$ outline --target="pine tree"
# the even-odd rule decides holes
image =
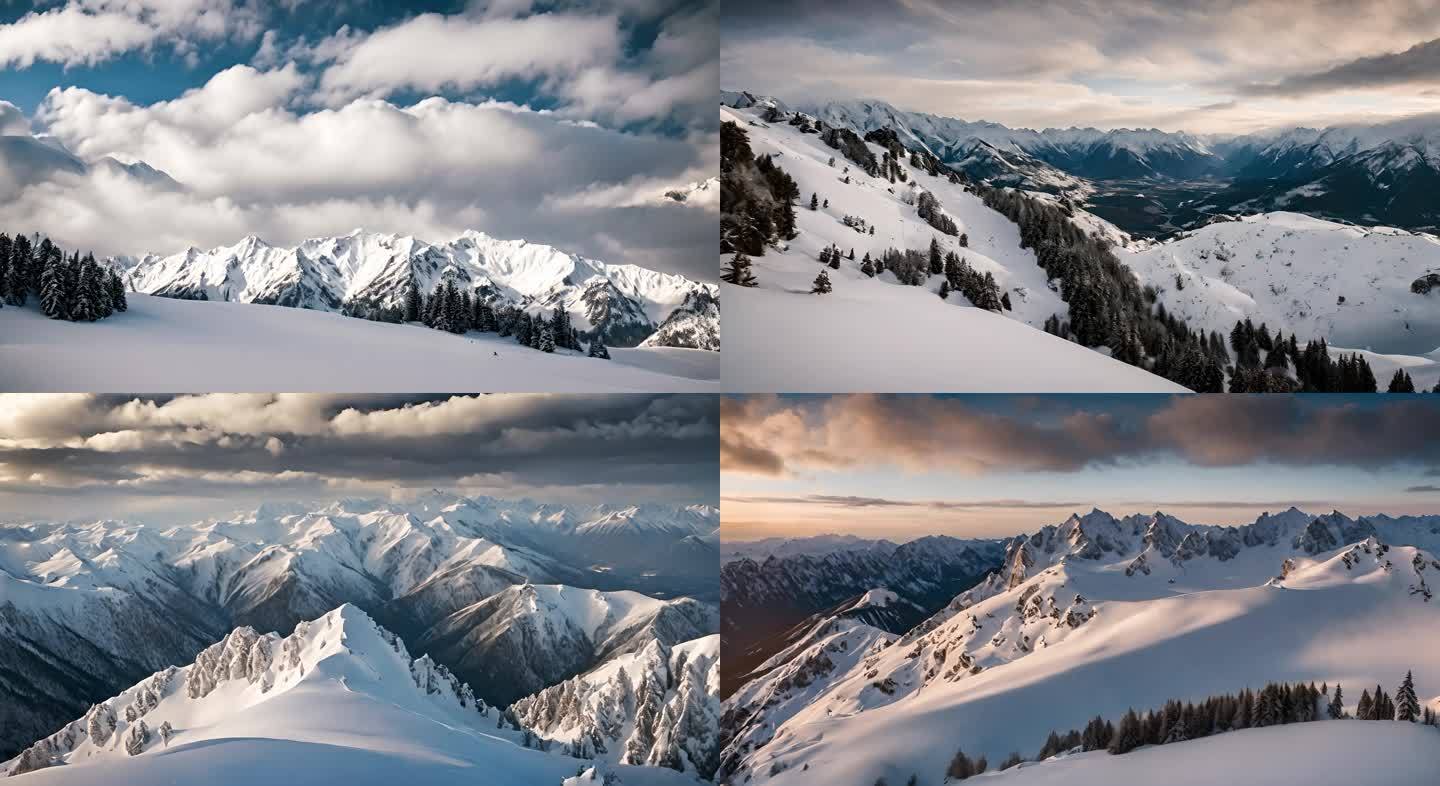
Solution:
[[[1337,683],[1333,697],[1328,705],[1327,712],[1328,716],[1332,719],[1340,719],[1344,717],[1344,713],[1343,694],[1341,685]]]
[[[540,328],[538,346],[536,347],[543,352],[552,353],[555,351],[556,347],[552,326],[548,324],[543,324],[544,320],[541,320],[543,326]]]
[[[21,306],[25,304],[29,290],[28,273],[31,260],[31,247],[29,239],[21,233],[15,237],[11,245],[11,251],[5,288],[6,294],[6,302],[12,305]]]
[[[1415,393],[1415,387],[1412,379],[1404,369],[1397,369],[1390,382],[1387,392],[1392,393]]]
[[[976,774],[974,764],[964,752],[961,750],[955,754],[947,768],[946,773],[947,779],[962,780],[969,778]]]
[[[1419,718],[1420,708],[1418,698],[1415,690],[1412,673],[1409,670],[1395,696],[1395,719],[1400,721],[1414,722]]]
[[[112,308],[114,312],[124,312],[128,310],[128,302],[124,283],[118,273],[112,270],[108,274],[108,286],[111,303]]]
[[[53,319],[70,319],[68,308],[71,299],[66,287],[66,277],[62,258],[58,261],[50,261],[42,272],[41,297],[41,310],[47,316]]]
[[[604,359],[610,359],[610,355],[598,331],[591,341],[588,352],[588,357]]]
[[[422,312],[422,298],[415,281],[412,277],[407,283],[404,296],[403,313],[402,318],[404,322],[417,322],[421,320]]]
[[[826,294],[832,292],[832,285],[826,272],[822,270],[817,276],[813,284],[811,294]]]
[[[812,192],[812,197],[809,204],[809,208],[814,211],[819,209],[819,202],[817,194]]]
[[[754,287],[758,283],[751,270],[752,262],[742,251],[737,250],[725,269],[722,273],[722,280],[735,285],[747,287]]]
[[[1109,753],[1120,754],[1126,753],[1144,744],[1144,732],[1140,719],[1132,707],[1123,717],[1115,732],[1108,748]]]
[[[72,293],[68,312],[72,321],[95,321],[99,314],[99,307],[96,299],[97,287],[94,267],[83,261],[79,263],[75,287]]]
[[[0,233],[0,305],[7,300],[10,261],[12,242],[8,234]]]
[[[91,296],[95,304],[95,319],[105,319],[113,314],[112,297],[109,287],[108,272],[100,267],[92,254],[86,254],[85,264],[91,271],[91,277],[93,289]]]
[[[1362,695],[1358,703],[1355,714],[1355,718],[1359,720],[1374,720],[1373,703],[1368,690],[1362,690]]]

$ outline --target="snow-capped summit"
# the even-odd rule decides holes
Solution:
[[[281,632],[348,602],[371,611],[437,656],[454,651],[447,663],[483,696],[506,702],[592,667],[611,653],[637,648],[655,638],[671,644],[716,632],[714,603],[674,597],[692,592],[713,600],[718,550],[712,535],[718,519],[713,506],[568,506],[461,496],[438,490],[408,501],[345,499],[321,505],[268,504],[248,513],[162,529],[119,521],[66,524],[31,523],[0,526],[0,600],[13,613],[0,615],[0,660],[25,679],[26,701],[0,682],[0,751],[9,755],[85,709],[98,687],[115,690],[169,664],[183,663],[234,624]],[[601,589],[635,586],[676,599],[663,601],[633,592],[603,593],[597,607],[649,609],[632,621],[618,610],[605,635],[561,668],[540,669],[543,679],[523,683],[479,660],[457,643],[487,630],[518,664],[560,657],[519,640],[501,641],[514,621],[466,610],[529,582],[552,586],[534,593],[575,600]],[[583,639],[596,632],[568,615],[552,616],[533,608],[524,630],[579,630]],[[644,523],[643,529],[597,526],[577,535],[582,525],[616,519]]]
[[[632,265],[612,265],[523,240],[502,240],[471,229],[446,242],[435,244],[410,236],[357,230],[347,235],[307,239],[293,247],[274,246],[252,235],[231,245],[205,250],[192,248],[166,256],[154,254],[109,259],[136,292],[186,299],[245,302],[337,311],[350,307],[398,309],[411,283],[426,295],[441,281],[452,280],[463,290],[488,299],[493,305],[511,305],[537,315],[560,307],[570,314],[575,327],[587,335],[599,334],[611,346],[631,347],[654,336],[662,325],[679,313],[704,322],[710,331],[673,331],[668,340],[714,341],[707,345],[672,343],[663,345],[718,349],[718,287]]]
[[[200,653],[190,665],[167,667],[110,699],[93,705],[85,715],[32,745],[0,769],[12,776],[30,773],[25,782],[64,784],[166,782],[234,783],[283,771],[287,782],[343,781],[361,784],[393,783],[402,778],[441,784],[475,783],[477,770],[494,783],[557,783],[583,766],[585,762],[532,748],[533,736],[505,723],[500,710],[477,698],[468,685],[428,656],[412,658],[402,640],[348,603],[297,626],[288,637],[239,627]],[[655,771],[646,776],[674,783],[684,782]]]

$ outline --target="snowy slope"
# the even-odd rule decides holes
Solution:
[[[443,280],[454,280],[462,290],[481,294],[494,305],[510,304],[534,314],[550,314],[558,305],[571,314],[573,324],[587,336],[599,332],[610,346],[633,346],[650,335],[694,294],[716,296],[716,286],[630,265],[611,265],[522,240],[502,240],[471,230],[448,242],[434,244],[412,237],[357,230],[346,236],[309,239],[294,247],[275,247],[252,235],[233,245],[206,250],[191,248],[168,256],[148,255],[110,259],[134,291],[171,297],[280,305],[334,311],[346,303],[367,303],[393,308],[401,306],[411,281],[427,295]],[[714,314],[716,343],[698,348],[718,350],[718,303]]]
[[[479,784],[558,783],[588,765],[576,759],[526,748],[518,730],[497,728],[498,710],[475,699],[468,686],[426,657],[412,660],[402,641],[348,604],[299,626],[286,638],[241,627],[201,653],[193,665],[166,669],[106,702],[4,766],[9,773],[42,767],[16,783],[57,784],[176,782],[201,780],[212,783],[252,783],[258,774],[285,772],[284,782],[334,782],[387,784],[399,781]],[[679,774],[617,767],[622,783],[688,783],[694,781]]]
[[[638,651],[657,639],[668,646],[718,631],[714,604],[673,596],[688,591],[715,596],[717,555],[714,545],[694,546],[718,519],[713,506],[566,506],[432,493],[407,503],[350,499],[321,506],[267,505],[248,514],[164,529],[116,521],[63,524],[0,524],[0,657],[14,678],[0,683],[0,756],[48,732],[95,700],[168,664],[184,662],[234,624],[246,624],[263,631],[285,630],[347,602],[371,610],[413,642],[436,642],[429,652],[456,670],[482,695],[503,703],[588,669],[616,654]],[[531,593],[589,602],[597,610],[584,614],[559,601],[531,605],[522,619],[465,613],[493,597],[513,599],[527,582],[578,585],[532,588]],[[555,639],[525,638],[536,630],[568,630],[587,645],[582,651],[555,650]],[[485,647],[446,649],[443,633],[461,641],[487,641]],[[672,597],[662,601],[634,592],[595,592],[632,586]],[[637,539],[615,520],[644,522],[645,538]],[[516,693],[521,681],[512,667],[544,676]],[[600,552],[624,549],[629,563],[607,563]],[[503,650],[509,659],[491,664],[476,653]],[[677,548],[691,555],[689,561],[675,558]]]
[[[1246,318],[1299,336],[1301,341],[1323,338],[1334,345],[1416,356],[1440,348],[1440,292],[1417,294],[1410,289],[1415,280],[1440,269],[1440,238],[1386,227],[1356,227],[1293,213],[1266,213],[1232,221],[1220,221],[1135,253],[1120,252],[1122,258],[1143,281],[1156,287],[1167,310],[1184,318],[1193,327],[1228,333],[1237,320]],[[1184,289],[1177,289],[1177,275],[1184,281]]]
[[[1175,384],[1039,330],[1049,316],[1068,312],[1030,251],[1020,248],[1018,228],[963,187],[904,164],[910,183],[894,183],[865,175],[817,138],[786,124],[765,124],[757,111],[721,107],[721,118],[746,128],[756,157],[767,154],[798,183],[802,195],[797,214],[798,237],[784,249],[773,249],[753,260],[759,288],[722,287],[728,302],[730,360],[722,360],[727,387],[741,393],[779,390],[836,392],[874,390],[877,379],[890,391],[1001,391],[1134,392],[1182,390]],[[936,276],[924,287],[900,286],[890,272],[870,279],[859,270],[865,253],[877,256],[887,248],[926,249],[933,237],[981,273],[991,273],[1015,309],[997,314],[974,308],[957,292],[944,301],[935,294],[943,277]],[[968,247],[933,229],[915,214],[916,188],[932,192],[968,239]],[[833,271],[817,263],[820,252],[833,244],[857,256]],[[833,283],[832,294],[809,295],[813,280],[823,268]],[[858,216],[877,228],[875,235],[861,234],[841,222],[846,215]],[[814,212],[807,208],[811,192],[830,204]],[[867,142],[878,159],[883,148]]]
[[[720,636],[712,635],[669,646],[655,640],[638,651],[614,657],[597,668],[519,701],[511,708],[522,725],[567,750],[605,761],[662,766],[711,777],[718,763],[720,740],[718,724],[720,709],[719,686]]]
[[[611,362],[564,351],[549,354],[526,348],[490,332],[459,336],[415,325],[393,325],[307,310],[247,304],[185,301],[131,293],[128,311],[95,323],[75,323],[45,319],[34,302],[24,308],[0,307],[0,388],[7,391],[166,392],[247,392],[285,390],[369,392],[449,390],[584,392],[701,392],[717,389],[720,372],[720,353],[667,347],[611,349]]]
[[[865,656],[820,674],[811,668],[801,688],[785,675],[831,650],[822,641],[797,653],[726,703],[732,742],[722,765],[738,782],[872,784],[882,776],[900,784],[913,772],[938,781],[956,749],[998,762],[1013,750],[1032,757],[1050,730],[1080,727],[1097,714],[1116,719],[1128,708],[1153,708],[1172,698],[1190,700],[1275,680],[1312,680],[1355,689],[1380,683],[1393,688],[1407,669],[1415,669],[1422,701],[1433,702],[1440,676],[1440,608],[1431,599],[1440,564],[1433,555],[1439,537],[1435,520],[1313,516],[1293,509],[1240,528],[1199,527],[1159,513],[1118,519],[1097,510],[1011,542],[1007,567],[898,640],[862,630]]]
[[[670,646],[718,631],[718,608],[687,597],[664,602],[632,591],[605,592],[560,585],[525,584],[506,588],[433,624],[415,643],[463,673],[483,676],[484,693],[500,703],[509,703],[585,671],[616,656],[638,652],[653,644]]]
[[[1348,786],[1357,782],[1382,786],[1402,786],[1430,781],[1440,767],[1440,730],[1410,723],[1350,721],[1304,723],[1237,731],[1183,743],[1143,748],[1121,756],[1095,752],[1064,756],[973,779],[974,786],[1133,786],[1162,783],[1172,786],[1211,786],[1218,783],[1263,783],[1269,786]]]

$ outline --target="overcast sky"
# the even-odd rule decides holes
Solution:
[[[665,190],[714,176],[719,161],[714,101],[718,72],[717,0],[478,1],[286,0],[59,0],[0,5],[0,134],[46,134],[89,162],[111,155],[124,162],[145,161],[186,186],[183,192],[148,186],[102,171],[85,178],[66,174],[30,188],[0,159],[0,229],[44,232],[62,243],[108,254],[176,251],[234,244],[250,233],[284,246],[312,236],[343,234],[357,228],[411,234],[438,244],[474,228],[502,238],[522,238],[594,257],[712,279],[716,209],[663,201]]]
[[[1119,516],[1161,510],[1196,524],[1240,524],[1293,505],[1314,513],[1338,509],[1350,515],[1440,513],[1440,396],[1076,396],[957,396],[730,397],[721,402],[722,537],[733,540],[839,532],[904,540],[927,534],[996,538],[1034,530],[1097,507]]]
[[[173,524],[248,509],[266,501],[324,501],[349,496],[403,498],[435,488],[467,494],[571,503],[715,503],[718,498],[718,402],[712,395],[662,396],[637,395],[347,396],[284,394],[139,397],[44,394],[0,396],[0,521],[125,518]]]
[[[1150,127],[1206,133],[1241,133],[1268,127],[1369,122],[1440,111],[1440,4],[1424,0],[1376,0],[1360,3],[1337,0],[959,0],[801,0],[783,5],[759,0],[726,0],[722,16],[722,86],[772,94],[794,101],[828,98],[878,98],[905,109],[1024,127]]]

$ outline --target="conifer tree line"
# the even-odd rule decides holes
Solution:
[[[1308,341],[1302,351],[1294,334],[1287,338],[1278,330],[1273,337],[1263,322],[1257,328],[1249,318],[1237,321],[1229,336],[1229,348],[1235,352],[1235,364],[1229,369],[1231,374],[1229,392],[1241,393],[1290,392],[1327,392],[1350,393],[1377,391],[1376,379],[1367,361],[1358,353],[1341,355],[1338,360],[1331,357],[1327,342],[1323,339]],[[1288,373],[1291,368],[1295,372],[1293,377]]]
[[[569,313],[560,305],[556,306],[548,320],[542,315],[534,315],[511,305],[495,305],[494,299],[481,292],[473,294],[457,286],[452,278],[437,283],[430,295],[423,295],[413,281],[408,284],[400,311],[399,322],[419,322],[433,329],[459,334],[471,331],[495,333],[502,337],[514,337],[518,344],[549,353],[562,349],[586,352],[588,357],[609,359],[610,355],[598,330],[587,346],[583,345],[580,333],[572,324]]]
[[[1085,752],[1103,750],[1119,756],[1144,746],[1182,742],[1231,731],[1331,719],[1344,719],[1416,722],[1432,726],[1440,725],[1435,711],[1420,706],[1412,672],[1407,672],[1392,698],[1381,686],[1363,690],[1353,715],[1346,711],[1342,686],[1337,683],[1332,694],[1327,684],[1318,688],[1312,683],[1269,683],[1257,692],[1248,688],[1236,693],[1213,696],[1196,703],[1173,700],[1142,714],[1130,709],[1116,722],[1097,715],[1082,728],[1060,733],[1052,730],[1032,760],[1039,761],[1078,748]],[[962,750],[956,753],[947,769],[947,779],[958,780],[985,772],[985,759],[971,759]],[[1002,770],[1025,761],[1017,752],[1007,758]]]
[[[768,244],[796,237],[795,220],[795,205],[800,196],[799,188],[791,176],[773,163],[769,155],[756,157],[750,145],[747,132],[734,122],[724,122],[721,129],[721,198],[720,249],[723,254],[742,253],[747,257],[762,256]]]
[[[78,322],[99,320],[128,309],[125,286],[116,271],[99,264],[91,252],[82,256],[78,250],[69,254],[46,238],[35,241],[22,233],[13,237],[0,233],[0,302],[14,306],[23,306],[36,298],[42,312],[50,318]]]

